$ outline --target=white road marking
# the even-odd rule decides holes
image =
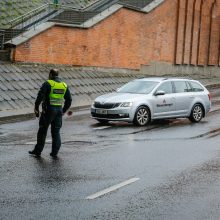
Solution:
[[[110,187],[101,191],[91,195],[87,197],[86,198],[86,199],[91,200],[99,197],[106,194],[116,190],[120,188],[135,182],[139,180],[141,178],[132,178],[123,182]]]
[[[100,130],[112,127],[110,126],[100,126],[102,127],[92,128],[95,130]]]

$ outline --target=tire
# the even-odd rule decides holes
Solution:
[[[97,119],[98,122],[102,124],[108,124],[109,121],[104,119]]]
[[[191,112],[189,119],[190,121],[196,123],[200,122],[204,115],[204,111],[202,105],[200,104],[195,104],[192,109]]]
[[[147,107],[143,106],[140,106],[137,110],[134,117],[134,122],[133,120],[134,124],[135,124],[139,126],[143,126],[147,125],[150,121],[150,111]]]

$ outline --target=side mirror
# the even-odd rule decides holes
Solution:
[[[159,90],[155,92],[155,96],[165,95],[165,92],[161,90]]]

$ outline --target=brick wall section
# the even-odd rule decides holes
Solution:
[[[205,66],[210,65],[219,65],[219,51],[220,19],[220,0],[178,0],[179,2],[178,16],[177,39],[176,49],[177,53],[176,58],[176,64],[188,64]]]
[[[212,8],[212,24],[211,28],[210,45],[209,61],[209,65],[214,65],[218,64],[219,53],[219,49],[220,43],[219,45],[220,38],[220,34],[219,36],[220,30],[219,20],[220,16],[220,7],[219,7],[215,4]]]
[[[184,49],[184,61],[183,59],[184,64],[189,64],[190,62],[190,57],[191,45],[192,39],[191,39],[193,23],[193,17],[194,9],[193,11],[194,2],[191,0],[187,2],[186,20],[185,42]]]
[[[32,62],[51,63],[68,64],[84,66],[99,66],[106,67],[129,68],[135,69],[140,68],[140,64],[149,64],[152,60],[157,61],[161,61],[173,62],[175,45],[174,43],[175,37],[175,26],[176,6],[176,0],[168,0],[148,14],[135,11],[123,8],[100,23],[89,29],[70,28],[66,27],[56,26],[36,36],[26,43],[18,46],[15,52],[15,61]]]
[[[207,65],[208,63],[208,54],[209,38],[210,34],[211,16],[210,12],[211,10],[212,2],[213,0],[211,1],[205,1],[202,6],[202,10],[201,27],[200,34],[199,51],[198,64],[201,65]]]
[[[195,65],[197,65],[198,61],[198,54],[199,46],[198,44],[200,36],[200,32],[201,14],[201,10],[202,0],[194,0],[195,8],[194,6],[193,23],[192,41],[191,54],[191,59],[190,64]]]
[[[178,12],[178,16],[177,33],[176,51],[176,64],[182,64],[183,62],[183,55],[184,47],[185,37],[186,17],[186,12],[187,2],[185,0],[181,0],[180,2],[179,0],[179,8],[177,8]]]
[[[188,64],[205,66],[208,65],[219,65],[220,47],[219,43],[220,37],[220,0],[166,0],[155,9],[148,14],[124,8],[121,9],[109,17],[93,27],[88,29],[73,28],[56,26],[36,36],[29,41],[17,47],[14,55],[15,61],[67,64],[83,66],[93,66],[123,68],[139,69],[141,65],[147,65],[154,61],[159,61],[177,64]]]

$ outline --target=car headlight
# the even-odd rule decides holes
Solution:
[[[132,102],[124,102],[120,104],[120,107],[131,107],[132,106]]]

